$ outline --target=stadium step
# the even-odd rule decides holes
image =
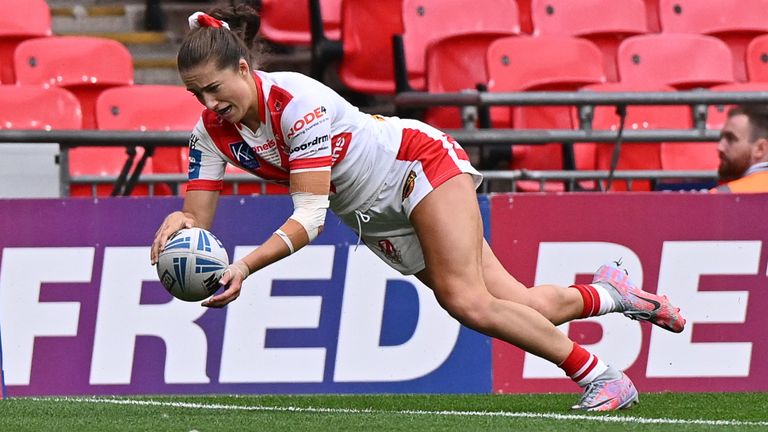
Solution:
[[[55,35],[82,35],[104,37],[116,40],[126,45],[134,58],[135,82],[139,84],[181,84],[176,67],[176,54],[181,40],[188,30],[187,17],[193,12],[211,7],[210,3],[175,1],[160,1],[163,27],[162,31],[146,31],[146,2],[142,0],[127,2],[112,0],[48,0],[51,9],[53,30]],[[311,61],[310,48],[273,45],[264,40],[262,55],[258,56],[256,67],[269,71],[297,71],[309,74]]]
[[[177,71],[175,58],[179,37],[171,31],[145,31],[145,3],[101,2],[96,3],[92,0],[51,0],[50,3],[54,35],[81,35],[110,38],[126,45],[134,58],[135,82],[141,84],[180,84]]]
[[[111,16],[125,16],[125,5],[79,5],[74,5],[50,6],[52,17],[69,17],[76,18],[82,16],[98,17]]]

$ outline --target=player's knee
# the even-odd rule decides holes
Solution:
[[[552,309],[552,302],[540,296],[530,295],[526,297],[524,304],[530,307],[546,317],[553,312]]]
[[[453,317],[460,322],[468,327],[481,331],[488,327],[489,320],[492,315],[491,307],[494,299],[491,296],[469,293],[454,292],[442,295],[437,295],[438,301],[445,310]]]

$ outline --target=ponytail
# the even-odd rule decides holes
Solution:
[[[220,69],[237,68],[241,58],[245,59],[251,68],[256,68],[251,59],[251,52],[260,27],[260,18],[258,12],[250,6],[243,4],[213,9],[207,13],[197,12],[188,17],[191,30],[183,40],[177,56],[178,71],[184,71],[213,60]]]

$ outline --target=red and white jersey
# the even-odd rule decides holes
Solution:
[[[403,134],[399,119],[371,115],[363,113],[325,85],[302,74],[290,72],[269,73],[256,71],[253,75],[258,90],[260,126],[255,132],[241,124],[236,125],[219,118],[217,114],[209,110],[204,111],[190,138],[189,182],[187,190],[221,190],[227,162],[265,179],[287,184],[290,173],[315,170],[330,170],[332,186],[330,195],[331,209],[338,214],[348,213],[357,209],[373,198],[380,189],[397,156]]]

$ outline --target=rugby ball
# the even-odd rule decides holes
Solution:
[[[168,292],[178,299],[185,301],[199,301],[207,298],[214,294],[220,287],[219,281],[229,262],[228,255],[221,242],[210,232],[201,228],[185,228],[173,234],[168,240],[164,248],[160,253],[157,264],[157,273],[160,280]]]

